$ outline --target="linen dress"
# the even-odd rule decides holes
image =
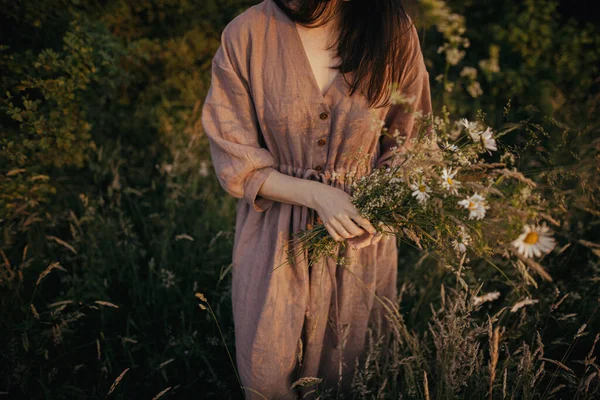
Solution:
[[[392,133],[396,128],[404,135],[414,134],[414,118],[400,105],[369,109],[367,98],[359,91],[350,97],[348,91],[354,73],[339,73],[322,95],[294,22],[271,0],[265,0],[235,17],[222,31],[221,44],[213,58],[211,84],[202,109],[202,126],[209,142],[212,161],[218,179],[224,190],[238,199],[232,259],[232,296],[237,368],[248,399],[268,398],[293,399],[299,393],[289,387],[300,377],[317,377],[323,379],[318,388],[324,389],[340,383],[341,394],[348,392],[356,359],[363,360],[368,325],[381,317],[381,308],[372,293],[396,301],[398,257],[395,236],[384,236],[380,243],[356,250],[339,248],[339,255],[345,257],[345,266],[330,257],[308,267],[305,258],[289,263],[286,254],[287,244],[292,234],[315,222],[316,212],[306,207],[267,199],[257,194],[261,185],[275,171],[299,178],[316,180],[351,193],[351,182],[379,167],[390,165],[394,142],[380,133],[381,126],[373,123],[374,119],[384,120]],[[414,107],[425,114],[431,112],[429,80],[415,28],[405,36],[410,66],[399,83],[403,94],[414,97]]]

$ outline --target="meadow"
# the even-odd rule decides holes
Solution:
[[[230,282],[236,199],[226,194],[216,179],[200,121],[201,105],[210,85],[211,62],[225,24],[257,0],[94,0],[32,0],[25,2],[2,0],[0,10],[0,235],[0,398],[15,399],[239,399],[243,397],[227,350],[234,354]],[[400,247],[399,304],[393,344],[385,349],[373,336],[370,341],[368,362],[360,367],[354,381],[355,399],[600,399],[600,315],[600,30],[589,2],[548,0],[417,0],[412,8],[430,76],[435,113],[478,119],[509,130],[500,143],[516,167],[537,185],[558,246],[536,264],[511,264],[502,256],[472,261],[462,271],[449,268],[428,253],[404,244]]]

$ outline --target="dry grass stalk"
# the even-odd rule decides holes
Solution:
[[[8,280],[12,280],[14,278],[15,274],[11,267],[10,263],[4,252],[0,249],[0,255],[2,256],[6,269],[8,272]]]
[[[526,306],[538,303],[539,299],[531,299],[528,297],[518,302],[514,305],[513,306],[510,311],[512,313],[516,312],[520,309]]]
[[[105,398],[107,398],[115,389],[121,381],[126,373],[129,371],[129,368],[126,368],[116,379],[111,386]]]
[[[537,186],[535,182],[534,182],[530,179],[525,177],[522,173],[516,171],[512,171],[505,168],[506,169],[504,169],[493,171],[500,174],[508,178],[512,178],[524,183],[533,188]]]
[[[119,308],[119,306],[114,304],[110,302],[98,300],[94,302],[100,305],[107,306],[115,308]]]
[[[36,288],[39,284],[52,270],[57,269],[62,270],[60,271],[66,272],[66,269],[65,269],[61,266],[59,262],[55,262],[51,264],[50,264],[39,276],[36,282]]]
[[[544,269],[545,268],[535,261],[529,258],[525,257],[522,256],[519,252],[513,251],[514,255],[515,253],[519,259],[523,262],[530,268],[539,274],[543,279],[547,281],[552,282],[553,280],[549,273]]]
[[[551,311],[555,311],[563,302],[569,295],[569,293],[568,293],[564,295],[563,296],[557,303],[552,304],[551,309]]]
[[[490,372],[489,395],[489,399],[493,400],[493,387],[496,376],[496,369],[498,361],[499,355],[499,348],[500,336],[501,336],[499,327],[495,327],[489,336],[489,340],[490,350],[489,348],[490,355],[489,368]],[[492,329],[492,325],[490,320],[489,322],[489,326],[490,332]]]
[[[503,400],[506,396],[507,385],[507,381],[508,375],[507,369],[505,366],[503,373],[503,381],[502,392]]]
[[[504,163],[488,163],[484,164],[480,163],[478,164],[473,164],[465,167],[464,169],[467,170],[478,170],[493,169],[501,167],[505,167],[507,165]]]
[[[35,318],[39,320],[40,318],[39,314],[36,309],[34,305],[32,304],[30,304],[30,308]]]
[[[170,359],[169,359],[161,363],[158,368],[161,369],[167,365],[171,363],[176,359],[172,358]]]
[[[73,302],[72,300],[63,300],[65,301],[60,301],[52,303],[48,305],[48,308],[55,307],[64,306],[70,304],[74,303]]]
[[[170,390],[171,390],[171,387],[169,387],[165,389],[157,394],[152,400],[157,400]]]
[[[574,374],[574,371],[572,370],[562,363],[556,360],[540,357],[540,360],[549,362],[570,373]]]
[[[430,396],[428,386],[428,380],[426,371],[423,371],[423,381],[425,398],[426,400],[430,400]]]
[[[309,387],[317,384],[322,382],[322,378],[310,377],[302,377],[296,381],[291,385],[290,390],[292,390],[298,387]]]
[[[49,235],[47,235],[46,238],[50,240],[52,240],[63,246],[75,254],[78,254],[74,247],[70,245],[70,244],[59,238],[55,236]]]

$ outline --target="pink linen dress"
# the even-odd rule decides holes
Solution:
[[[381,308],[372,293],[396,301],[398,256],[395,236],[385,236],[379,243],[357,250],[347,249],[338,253],[346,259],[344,267],[330,257],[308,267],[305,260],[288,263],[286,253],[289,235],[304,229],[317,218],[313,209],[260,197],[258,190],[268,176],[276,171],[303,179],[313,179],[351,193],[351,182],[379,167],[389,165],[394,142],[380,135],[380,126],[372,124],[374,119],[384,120],[392,133],[396,129],[408,136],[414,133],[414,119],[401,105],[369,109],[367,98],[359,92],[350,97],[348,93],[352,72],[337,75],[324,94],[320,90],[294,22],[271,0],[265,0],[235,17],[224,29],[219,47],[212,61],[212,80],[202,111],[202,126],[209,142],[213,165],[221,186],[238,200],[232,260],[232,296],[237,368],[248,399],[272,399],[293,399],[299,393],[291,389],[292,383],[303,376],[323,378],[320,388],[333,387],[341,377],[341,391],[347,391],[354,371],[355,359],[363,360],[368,324],[380,316]],[[414,107],[425,114],[431,112],[429,81],[415,28],[405,35],[411,65],[399,84],[404,95],[415,97]]]

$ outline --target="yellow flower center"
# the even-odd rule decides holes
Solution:
[[[532,245],[538,243],[539,239],[539,235],[535,232],[529,232],[525,238],[524,241],[526,244]]]
[[[453,184],[453,180],[449,177],[447,179],[448,184],[451,185]]]
[[[421,192],[425,192],[426,190],[426,189],[425,185],[419,185],[419,191]]]
[[[474,203],[470,201],[469,204],[469,209],[475,209],[476,207],[475,203]]]

